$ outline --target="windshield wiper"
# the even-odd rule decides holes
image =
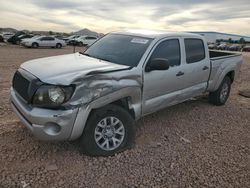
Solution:
[[[89,57],[93,57],[92,56],[88,54],[83,52],[78,52],[81,54]]]
[[[105,58],[95,57],[98,59],[104,61],[111,62],[111,61]]]

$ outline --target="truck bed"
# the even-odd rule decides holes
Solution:
[[[228,72],[233,71],[234,76],[237,77],[237,75],[239,71],[240,66],[242,62],[242,55],[239,53],[221,52],[223,51],[210,50],[209,52],[210,56],[211,70],[208,83],[208,87],[207,90],[210,91],[215,91],[219,86],[219,85],[222,81],[222,80]]]
[[[221,59],[223,58],[227,58],[235,56],[239,56],[242,54],[238,53],[224,52],[221,51],[209,50],[210,59],[213,60]]]

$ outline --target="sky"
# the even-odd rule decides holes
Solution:
[[[71,32],[86,28],[99,32],[105,33],[113,31],[128,29],[142,29],[174,31],[214,31],[238,34],[250,36],[250,0],[208,0],[176,0],[172,1],[168,0],[78,0],[80,1],[72,0],[0,0],[0,27],[10,27],[18,29],[39,30],[47,30],[66,32]]]

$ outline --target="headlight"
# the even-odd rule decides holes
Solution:
[[[63,89],[59,87],[53,87],[55,88],[51,88],[48,90],[48,94],[51,101],[57,104],[61,104],[63,103],[65,99],[65,95]]]
[[[45,107],[49,108],[58,107],[69,100],[73,94],[74,88],[73,86],[62,86],[46,85],[42,85],[36,92],[33,98],[33,104],[34,106]]]

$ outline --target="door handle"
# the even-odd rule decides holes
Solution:
[[[206,70],[210,68],[206,66],[205,66],[204,65],[203,70]]]
[[[176,74],[176,76],[180,76],[184,75],[184,72],[180,71]]]

